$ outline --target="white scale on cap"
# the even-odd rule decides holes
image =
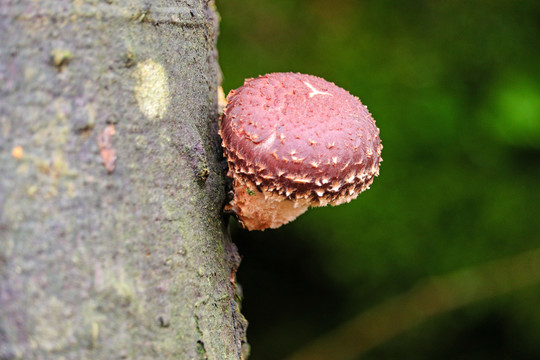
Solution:
[[[306,86],[312,90],[312,91],[309,95],[310,98],[316,95],[326,95],[333,96],[333,95],[327,92],[322,92],[318,90],[311,84],[309,82],[303,81],[303,82]]]

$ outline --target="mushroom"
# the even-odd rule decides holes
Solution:
[[[378,175],[382,147],[375,122],[368,110],[359,99],[336,85],[316,76],[294,73],[272,73],[257,78],[245,80],[244,85],[228,94],[226,107],[221,120],[220,131],[224,153],[229,165],[228,176],[232,178],[234,196],[224,210],[235,214],[242,225],[249,230],[261,230],[278,227],[293,220],[311,207],[342,204],[353,200],[372,183],[374,177]]]

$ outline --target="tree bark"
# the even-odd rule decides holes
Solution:
[[[239,264],[239,255],[227,232],[221,212],[225,197],[225,180],[221,162],[222,152],[217,134],[219,70],[216,57],[217,16],[211,0],[154,1],[73,0],[0,0],[0,359],[237,359],[246,358],[245,321],[240,312],[234,275]]]

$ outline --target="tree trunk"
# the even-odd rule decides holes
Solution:
[[[234,275],[240,261],[220,213],[225,199],[225,180],[221,162],[222,151],[217,133],[219,70],[216,57],[217,16],[211,0],[154,1],[73,0],[0,0],[0,359],[237,359],[246,358],[245,321],[240,313]]]

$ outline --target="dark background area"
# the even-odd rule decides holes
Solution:
[[[221,20],[221,32],[218,45],[225,93],[242,85],[244,79],[272,72],[289,71],[318,75],[350,91],[367,105],[377,122],[384,145],[381,173],[369,190],[348,205],[312,209],[292,223],[275,230],[248,233],[233,222],[231,231],[244,259],[237,275],[244,292],[243,311],[250,323],[248,334],[253,360],[282,359],[359,314],[414,287],[420,281],[518,254],[540,247],[540,2],[531,0],[447,1],[257,0],[217,0]],[[362,355],[363,359],[540,359],[540,285],[536,284],[435,316]]]

